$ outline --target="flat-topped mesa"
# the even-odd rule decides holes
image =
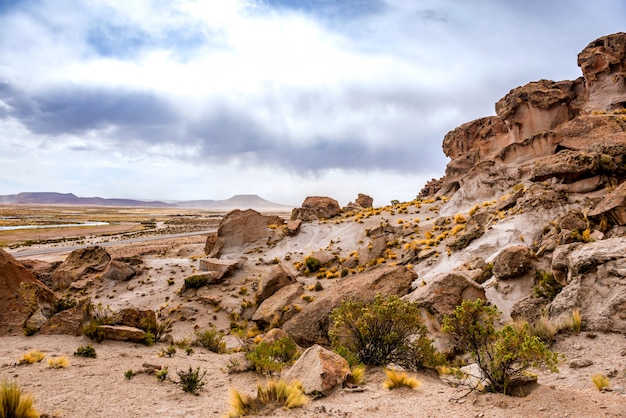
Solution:
[[[587,111],[612,111],[626,107],[626,33],[620,32],[602,37],[592,42],[578,54],[578,65],[582,70],[588,95],[584,108]]]

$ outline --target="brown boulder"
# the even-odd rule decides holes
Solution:
[[[304,292],[304,288],[299,282],[283,287],[267,298],[259,305],[251,319],[263,327],[266,327],[273,323],[279,324],[291,318],[296,311],[293,308],[293,303],[299,299]]]
[[[308,221],[318,219],[327,219],[337,215],[341,212],[341,208],[336,200],[329,197],[315,196],[309,196],[304,201],[301,208],[295,208],[292,212],[291,220],[300,219],[304,221]]]
[[[278,264],[272,269],[267,277],[260,280],[257,293],[256,299],[259,304],[284,287],[292,284],[296,282],[295,278],[293,276],[282,264]]]
[[[86,275],[99,273],[103,272],[111,261],[111,257],[103,247],[97,246],[93,246],[76,250],[69,254],[65,260],[54,272],[51,277],[53,286],[53,289],[63,289],[68,287],[75,281]]]
[[[59,312],[52,316],[41,328],[39,332],[40,334],[53,335],[73,335],[78,336],[82,335],[84,323],[87,319],[87,311],[84,305],[81,305]]]
[[[296,236],[300,231],[302,220],[300,219],[295,219],[297,220],[292,220],[288,221],[286,227],[286,231],[287,235],[292,236]]]
[[[217,258],[205,258],[199,260],[199,271],[215,272],[216,276],[213,282],[220,282],[225,278],[229,276],[239,269],[244,264],[247,259],[243,257],[235,260],[230,259],[228,260],[221,260]]]
[[[254,210],[250,209],[243,211],[237,209],[228,213],[221,221],[218,229],[217,236],[218,237],[212,250],[208,255],[212,257],[218,258],[223,254],[235,251],[239,251],[244,245],[255,243],[266,243],[270,235],[270,231],[267,225],[267,220],[265,216]]]
[[[354,300],[362,302],[373,301],[377,294],[403,296],[410,290],[411,283],[418,278],[413,271],[401,266],[390,267],[376,269],[348,277],[339,283],[330,291],[324,294],[305,306],[302,311],[284,324],[283,329],[288,332],[297,343],[304,346],[310,346],[319,342],[328,343],[327,334],[329,323],[329,315],[332,310],[337,307],[345,300]]]
[[[144,310],[136,308],[126,308],[115,313],[112,317],[110,323],[114,325],[123,325],[136,328],[139,328],[143,330],[151,330],[155,328],[157,324],[156,319],[156,315],[154,310]]]
[[[585,218],[585,215],[578,209],[571,209],[567,214],[560,218],[558,222],[558,226],[562,229],[570,231],[577,231],[581,232],[588,228],[589,224]]]
[[[358,205],[363,208],[372,208],[373,206],[373,198],[367,195],[359,193],[357,198],[355,202]]]
[[[606,217],[611,219],[615,223],[619,225],[626,225],[626,182],[624,182],[607,194],[604,198],[593,210],[589,212],[589,216],[599,218]]]
[[[585,106],[585,110],[612,110],[623,107],[626,100],[626,85],[624,81],[626,74],[626,33],[622,32],[602,37],[590,43],[578,56],[578,64],[583,73],[588,93],[588,100]]]
[[[42,283],[10,254],[0,248],[0,335],[21,333],[28,319],[35,313],[39,311],[46,317],[52,316],[57,299],[53,291]]]
[[[132,279],[138,272],[131,266],[123,262],[119,261],[111,261],[102,277],[105,279],[119,281],[126,281]]]
[[[212,233],[208,235],[205,243],[204,252],[206,255],[211,254],[215,246],[218,239],[217,233]]]
[[[141,329],[133,327],[121,325],[101,325],[99,328],[103,331],[104,335],[104,339],[120,341],[139,343],[145,343],[146,332]]]
[[[287,372],[284,379],[288,381],[297,381],[301,382],[305,394],[320,394],[327,396],[344,383],[351,375],[350,368],[348,362],[341,356],[318,345],[314,345],[306,350]]]
[[[451,315],[454,311],[456,307],[466,300],[486,299],[484,288],[479,284],[460,273],[442,273],[435,277],[425,285],[418,288],[405,297],[406,300],[417,303],[422,308],[432,315],[441,323],[444,315]]]
[[[527,272],[531,266],[531,260],[530,249],[525,246],[522,245],[518,246],[513,246],[505,248],[497,255],[493,262],[493,274],[497,279],[504,280],[517,277]]]

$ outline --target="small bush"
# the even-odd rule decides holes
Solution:
[[[163,356],[171,357],[176,353],[176,349],[175,346],[171,345],[169,345],[165,350],[163,347],[159,353],[160,358],[161,357],[165,357]]]
[[[167,378],[169,372],[168,367],[165,367],[161,370],[159,370],[155,373],[157,380],[162,382],[163,381]]]
[[[185,287],[189,289],[197,289],[201,287],[206,285],[208,282],[208,278],[205,276],[194,275],[189,277],[185,278],[184,283]]]
[[[417,304],[402,300],[396,296],[383,297],[379,293],[373,302],[367,303],[352,301],[345,301],[331,313],[331,327],[329,334],[335,351],[352,353],[364,364],[370,366],[385,366],[392,363],[405,368],[413,370],[426,366],[431,366],[438,362],[438,356],[432,345],[432,341],[427,335],[427,331],[421,320],[420,310]]]
[[[321,262],[317,259],[313,257],[307,257],[305,260],[305,265],[308,271],[312,273],[317,272],[321,267]]]
[[[89,358],[96,358],[97,356],[96,350],[95,350],[91,344],[90,344],[86,346],[79,346],[74,353],[74,356],[77,356]]]
[[[39,418],[40,415],[33,406],[33,399],[31,394],[27,395],[23,394],[20,387],[15,383],[10,383],[4,382],[0,387],[0,418]]]
[[[176,371],[179,377],[179,381],[175,383],[181,386],[183,391],[191,394],[198,395],[198,391],[205,385],[204,378],[206,374],[206,370],[201,372],[199,367],[194,370],[190,365],[188,371]]]
[[[18,364],[31,364],[36,362],[40,362],[45,358],[45,354],[41,352],[36,350],[33,350],[23,355],[21,359],[18,362]]]
[[[26,336],[31,336],[38,332],[39,330],[39,328],[31,326],[25,326],[23,329],[23,334]]]
[[[293,383],[289,383],[281,379],[268,381],[265,386],[257,385],[257,395],[254,397],[239,393],[237,390],[231,388],[230,395],[230,402],[231,410],[228,417],[237,417],[260,414],[265,410],[271,409],[277,407],[281,407],[285,409],[290,409],[300,407],[308,403],[309,399],[303,392],[302,386],[297,382]]]
[[[207,349],[212,352],[217,353],[224,353],[226,350],[225,342],[223,340],[224,334],[212,328],[201,332],[196,332],[196,338],[195,343]]]
[[[48,366],[52,368],[63,368],[67,367],[70,363],[67,357],[65,356],[58,356],[60,357],[49,358],[47,362]]]
[[[602,390],[610,387],[610,382],[608,377],[602,374],[594,374],[591,378],[591,379],[595,386],[599,391],[603,391]]]
[[[497,308],[485,305],[483,299],[478,299],[474,302],[466,300],[459,306],[451,316],[445,315],[442,330],[450,335],[457,348],[469,353],[480,369],[487,383],[489,391],[509,394],[512,383],[524,377],[527,369],[531,367],[544,367],[553,372],[557,372],[558,355],[550,351],[538,337],[530,334],[529,327],[527,323],[517,327],[509,324],[496,331],[495,322],[499,314]]]
[[[105,333],[96,320],[92,320],[83,327],[83,334],[89,338],[97,343],[99,343],[103,341],[105,337]]]
[[[131,380],[136,374],[131,368],[124,373],[124,377],[128,380]]]
[[[65,296],[59,299],[58,299],[54,307],[55,312],[59,312],[73,308],[77,306],[79,302],[75,299],[69,296]]]
[[[534,287],[534,291],[537,297],[548,299],[550,301],[554,300],[554,299],[562,289],[563,285],[554,278],[554,275],[548,272],[539,272],[539,270],[536,274],[536,279],[538,280],[538,284]]]
[[[412,389],[416,388],[422,383],[413,377],[410,377],[406,372],[402,372],[394,370],[385,369],[385,373],[387,378],[383,383],[383,387],[387,389],[395,389],[405,387]]]
[[[278,372],[285,366],[293,364],[299,355],[296,343],[289,337],[284,337],[272,343],[262,342],[245,354],[250,364],[250,368],[258,373],[266,374],[270,374]]]

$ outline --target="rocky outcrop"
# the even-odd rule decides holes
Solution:
[[[540,182],[554,177],[569,182],[582,178],[594,176],[599,173],[600,165],[600,155],[593,153],[589,153],[576,151],[564,150],[554,155],[546,157],[536,163],[531,176],[531,181]]]
[[[310,346],[317,343],[328,343],[327,333],[329,325],[329,318],[330,312],[345,300],[354,300],[364,302],[374,301],[376,294],[380,293],[384,296],[390,295],[403,296],[410,290],[411,283],[418,277],[414,272],[404,267],[397,266],[380,268],[352,276],[337,284],[332,291],[324,294],[305,306],[302,311],[284,324],[283,329],[288,332],[297,343],[304,346]]]
[[[111,261],[111,257],[103,247],[97,246],[94,246],[76,250],[69,254],[65,260],[54,272],[51,277],[53,289],[64,289],[70,286],[74,282],[82,278],[87,275],[92,275],[101,274],[108,266]]]
[[[110,320],[110,324],[117,325],[122,325],[147,330],[151,330],[155,329],[157,324],[155,310],[147,310],[135,308],[126,308],[115,313]]]
[[[287,222],[285,232],[288,236],[296,236],[300,231],[302,221],[301,219],[297,219],[295,220],[291,220]]]
[[[517,277],[527,272],[531,266],[531,260],[530,249],[526,246],[512,246],[504,249],[497,255],[493,262],[493,275],[500,280],[505,280]]]
[[[48,318],[53,314],[57,299],[53,291],[35,278],[35,276],[4,250],[0,249],[0,336],[10,334],[21,334],[23,328],[30,317],[38,311],[43,317]]]
[[[199,260],[199,270],[214,273],[211,282],[214,283],[223,281],[223,279],[231,275],[242,266],[248,259],[244,257],[239,257],[241,258],[223,260],[216,258],[204,258]]]
[[[267,299],[283,287],[290,285],[296,282],[295,278],[293,276],[282,264],[278,264],[272,269],[267,277],[261,279],[259,283],[256,298],[257,302],[260,303]]]
[[[207,255],[211,254],[216,244],[218,238],[217,233],[210,233],[207,237],[206,241],[205,242],[204,253]]]
[[[363,208],[372,208],[373,206],[373,198],[370,196],[360,193],[359,193],[356,200],[355,201],[356,204]]]
[[[88,318],[86,306],[85,304],[79,304],[78,306],[59,312],[54,315],[40,328],[39,333],[46,335],[73,335],[78,336],[82,335],[85,322]]]
[[[341,208],[336,200],[329,197],[315,196],[309,196],[304,201],[301,208],[294,208],[292,212],[291,219],[294,220],[299,219],[306,222],[315,220],[332,218],[341,212]]]
[[[251,209],[243,211],[237,209],[228,213],[222,220],[218,228],[217,238],[208,256],[214,258],[219,258],[224,254],[230,253],[234,251],[241,250],[243,246],[254,243],[261,244],[265,244],[270,235],[266,217],[258,212]],[[206,249],[210,246],[207,239]]]
[[[626,333],[626,238],[620,237],[575,246],[561,247],[565,250],[571,250],[566,257],[566,265],[567,284],[551,303],[549,309],[550,317],[555,319],[564,318],[569,318],[575,309],[579,309],[584,323],[585,329],[595,331],[617,332]]]
[[[578,66],[582,69],[588,96],[585,106],[586,111],[599,110],[611,110],[623,108],[626,101],[626,59],[626,33],[621,32],[602,37],[590,43],[578,56]]]
[[[305,394],[320,394],[326,396],[341,386],[351,375],[350,368],[348,362],[341,356],[318,345],[315,345],[308,348],[285,374],[284,379],[288,381],[299,381],[302,385]]]

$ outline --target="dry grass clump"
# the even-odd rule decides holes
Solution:
[[[383,382],[383,387],[387,389],[395,389],[405,387],[412,389],[419,387],[422,383],[415,378],[410,376],[406,372],[402,372],[394,370],[385,369],[385,373],[388,379]]]
[[[40,362],[45,358],[45,354],[41,352],[36,350],[33,350],[23,355],[23,357],[19,360],[18,364],[31,364],[36,362]]]
[[[262,411],[278,407],[289,409],[300,407],[305,405],[309,402],[309,398],[304,394],[301,384],[298,382],[289,383],[282,379],[277,380],[269,380],[264,387],[260,383],[257,387],[257,393],[255,397],[242,394],[232,387],[230,393],[230,402],[231,410],[227,417],[239,417],[257,414]]]
[[[365,366],[361,364],[358,364],[350,368],[351,376],[351,381],[356,385],[360,385],[364,383],[365,382],[365,378],[366,366]]]
[[[465,217],[461,214],[459,213],[454,216],[454,222],[457,224],[462,224],[467,222]]]
[[[70,363],[67,357],[65,356],[61,356],[57,357],[49,358],[47,362],[49,367],[54,368],[63,368],[67,367]]]
[[[582,316],[579,309],[577,308],[573,311],[571,319],[571,328],[574,332],[578,333],[581,331],[582,327]]]
[[[607,376],[597,373],[599,374],[594,374],[591,378],[592,381],[598,390],[601,391],[604,389],[609,388],[610,386],[609,378]]]
[[[21,389],[16,383],[10,383],[4,382],[0,387],[0,418],[39,418],[40,415],[33,406],[33,400],[32,395],[28,394],[29,395],[22,394]]]

